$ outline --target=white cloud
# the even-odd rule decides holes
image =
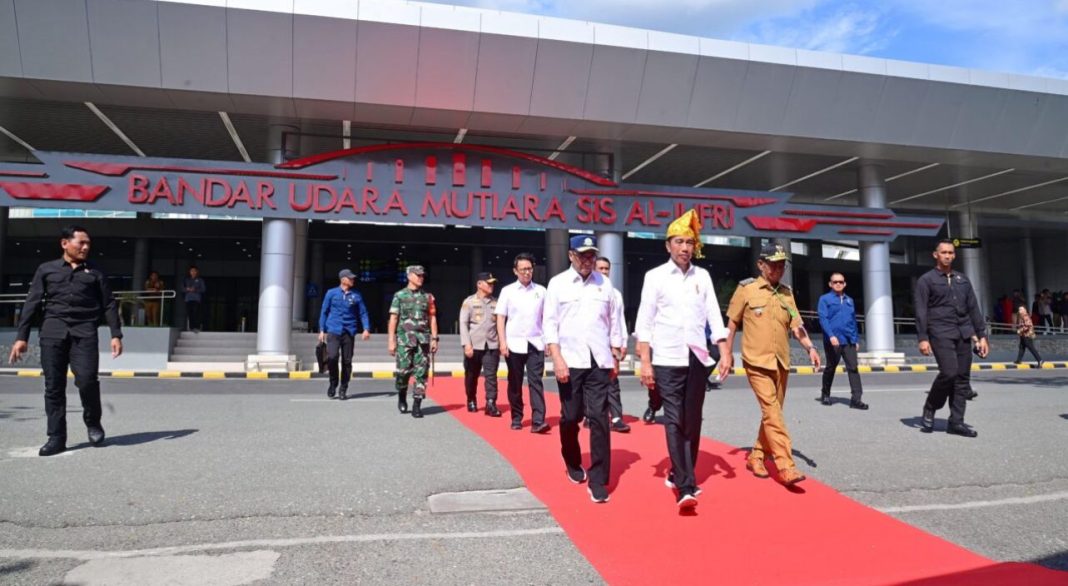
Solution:
[[[884,48],[891,40],[893,33],[884,30],[882,14],[875,10],[866,10],[854,5],[846,5],[829,14],[820,14],[810,10],[796,18],[768,20],[755,25],[754,32],[738,36],[740,40],[805,49],[840,53],[867,54]]]

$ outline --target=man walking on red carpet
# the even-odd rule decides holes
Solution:
[[[544,338],[558,385],[561,408],[560,428],[561,450],[568,478],[576,484],[589,480],[588,492],[595,503],[606,503],[609,498],[607,490],[610,465],[610,435],[608,417],[608,395],[612,378],[618,374],[617,354],[625,343],[622,337],[613,285],[607,278],[593,270],[598,251],[596,237],[589,235],[578,235],[570,238],[569,257],[572,267],[549,280],[543,315]],[[581,451],[578,436],[583,415],[590,423],[590,466],[588,475],[582,467]]]
[[[706,340],[714,341],[720,348],[719,376],[722,381],[730,371],[726,339],[727,333],[709,272],[692,264],[692,258],[701,258],[700,219],[691,209],[672,223],[667,230],[666,247],[670,260],[646,273],[636,324],[641,383],[647,387],[657,389],[663,403],[667,446],[672,468],[665,483],[678,491],[677,504],[680,509],[694,509],[700,490],[694,477],[699,450],[706,384],[712,361]],[[706,339],[706,324],[712,334]]]

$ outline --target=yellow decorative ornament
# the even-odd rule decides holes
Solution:
[[[693,238],[695,242],[694,253],[693,258],[698,259],[704,258],[702,251],[703,244],[700,239],[700,233],[702,226],[700,218],[694,209],[691,209],[675,220],[669,225],[666,235],[666,240],[678,236]]]

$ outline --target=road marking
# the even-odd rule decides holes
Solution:
[[[122,586],[139,586],[144,584],[161,583],[176,586],[238,586],[271,578],[280,553],[272,551],[253,551],[218,555],[153,556],[140,558],[102,559],[89,561],[75,568],[66,574],[64,583],[71,584]]]
[[[1008,505],[1024,505],[1068,499],[1068,491],[1050,494],[1022,497],[1016,497],[997,500],[981,501],[973,501],[950,504],[936,504],[878,508],[876,509],[885,513],[895,513],[950,510],[981,508]]]
[[[534,529],[443,533],[396,533],[326,536],[279,539],[266,539],[187,545],[136,550],[116,551],[22,549],[0,549],[0,558],[39,559],[73,559],[87,561],[94,560],[182,554],[208,551],[252,548],[295,547],[299,546],[341,543],[362,543],[384,541],[453,540],[462,539],[488,539],[563,534],[563,529],[559,527],[546,527]]]

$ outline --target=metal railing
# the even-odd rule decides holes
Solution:
[[[894,334],[909,333],[916,333],[915,318],[903,317],[893,317]],[[1016,334],[1015,325],[993,322],[987,318],[986,323],[988,330],[992,334]],[[1035,326],[1035,332],[1039,334],[1068,334],[1068,328],[1053,326]],[[802,310],[798,314],[808,323],[819,324],[818,311]],[[865,316],[857,314],[856,318],[860,333],[864,333]]]
[[[120,321],[123,317],[122,306],[133,305],[135,310],[146,302],[160,302],[160,307],[158,319],[159,323],[154,325],[162,326],[165,313],[166,300],[176,298],[176,290],[155,291],[147,290],[128,290],[126,291],[113,291],[113,297],[120,303]],[[21,308],[27,297],[27,293],[16,293],[14,294],[0,294],[0,304],[16,304],[15,321],[18,321]]]

